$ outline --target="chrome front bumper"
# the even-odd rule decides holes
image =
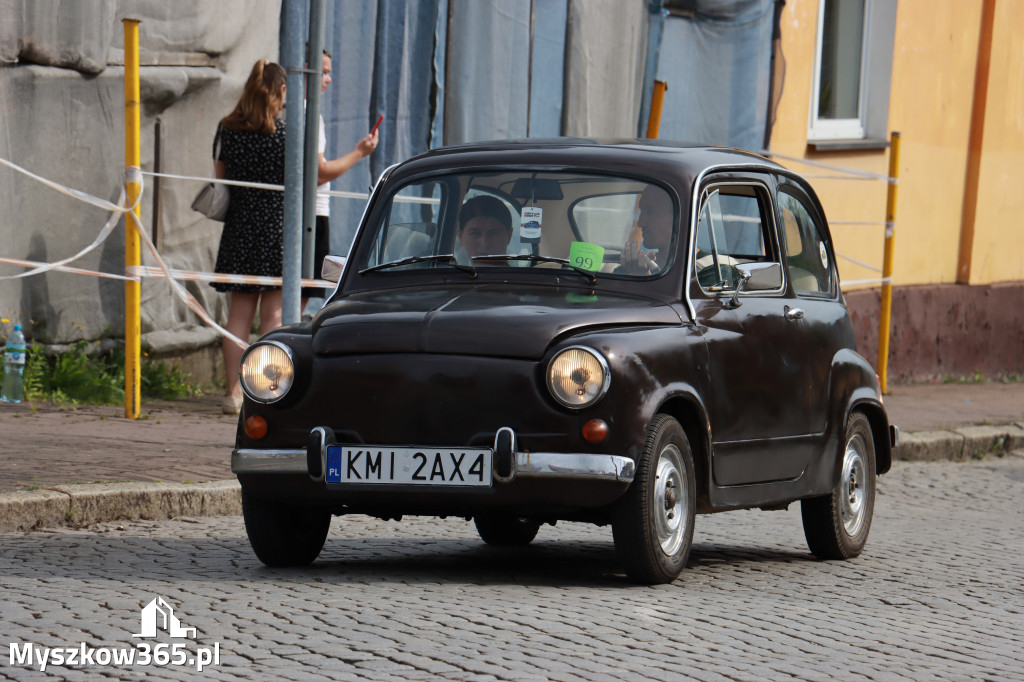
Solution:
[[[633,460],[624,456],[601,454],[570,453],[516,452],[513,474],[508,480],[519,478],[532,479],[556,479],[631,482],[634,476],[635,468]],[[261,450],[257,449],[237,449],[232,452],[231,467],[234,474],[309,474],[306,449]],[[322,474],[317,480],[323,481]]]

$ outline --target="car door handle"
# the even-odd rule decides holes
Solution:
[[[804,310],[800,308],[791,308],[787,305],[785,308],[785,317],[789,320],[796,320],[804,318]]]

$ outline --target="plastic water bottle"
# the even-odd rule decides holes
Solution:
[[[4,375],[2,387],[0,391],[0,401],[14,403],[20,403],[23,395],[23,376],[26,360],[26,348],[25,341],[20,324],[16,324],[12,333],[7,337],[4,358]]]

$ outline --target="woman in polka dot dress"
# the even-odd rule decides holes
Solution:
[[[285,125],[280,116],[284,103],[287,76],[280,65],[260,59],[254,66],[236,108],[219,125],[214,145],[214,161],[216,178],[281,185],[284,181],[285,157]],[[229,186],[229,206],[220,242],[215,270],[219,273],[270,276],[282,276],[284,194],[279,191]],[[212,283],[215,290],[231,293],[227,330],[243,340],[247,340],[258,307],[260,311],[260,331],[265,332],[281,325],[281,287],[238,284]],[[222,342],[228,393],[223,405],[225,414],[238,414],[243,396],[236,372],[243,350],[226,338]]]

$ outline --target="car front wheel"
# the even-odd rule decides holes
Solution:
[[[331,519],[330,512],[314,508],[288,504],[255,497],[242,491],[242,504],[244,523],[251,547],[258,558],[267,566],[278,567],[307,565],[315,560],[322,549],[328,533]]]
[[[692,541],[696,504],[694,464],[688,439],[680,424],[669,415],[656,415],[651,423],[634,479],[617,508],[613,520],[613,534],[616,551],[628,577],[635,582],[646,584],[668,583],[675,579],[686,565]]]
[[[875,477],[876,469],[874,445],[870,423],[863,413],[855,412],[850,417],[840,458],[841,469],[838,483],[829,495],[806,499],[801,502],[801,512],[807,545],[813,554],[822,559],[849,559],[859,555],[866,543],[872,520],[875,491]]]

